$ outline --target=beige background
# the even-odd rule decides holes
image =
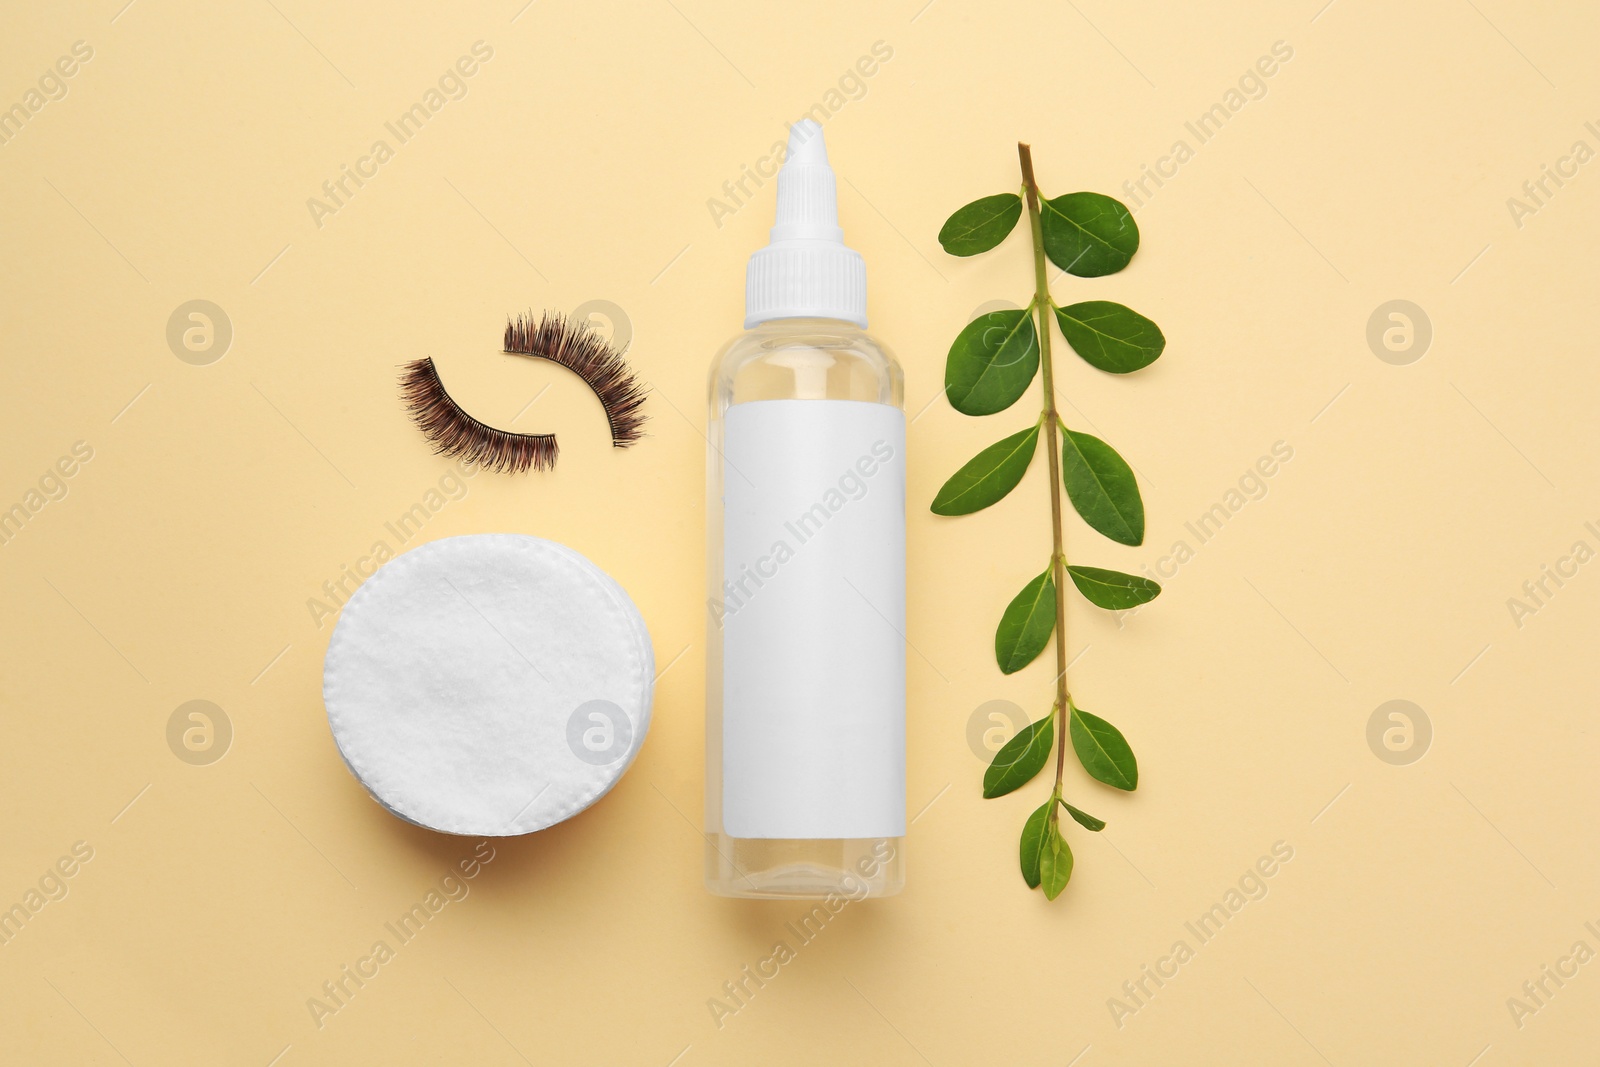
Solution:
[[[1592,417],[1600,386],[1592,349],[1600,162],[1583,167],[1518,226],[1506,202],[1583,140],[1600,150],[1595,13],[1586,5],[1474,0],[1204,5],[906,3],[786,8],[681,0],[620,4],[470,3],[425,15],[282,0],[219,5],[111,2],[11,13],[0,49],[0,106],[15,103],[80,39],[94,54],[0,151],[5,347],[0,508],[19,502],[78,440],[94,454],[0,551],[5,640],[0,908],[21,901],[80,840],[94,855],[0,952],[0,1028],[7,1062],[50,1064],[632,1063],[1527,1064],[1577,1063],[1600,1043],[1600,963],[1589,962],[1518,1026],[1506,1001],[1583,941],[1600,951],[1592,668],[1600,564],[1588,564],[1518,627],[1506,602],[1600,523]],[[703,373],[741,318],[743,262],[771,225],[771,185],[717,226],[706,203],[821,101],[847,238],[870,263],[872,327],[904,360],[910,413],[909,888],[898,900],[852,906],[803,947],[785,930],[802,906],[715,900],[701,889]],[[344,771],[326,730],[318,686],[328,632],[307,606],[445,474],[395,400],[395,365],[431,354],[469,409],[517,429],[559,432],[564,455],[552,476],[480,476],[432,516],[419,539],[503,529],[555,538],[589,555],[631,591],[650,625],[660,665],[655,726],[633,771],[597,809],[530,839],[502,841],[470,888],[319,1028],[306,1004],[474,847],[393,820]],[[1195,153],[1138,212],[1142,250],[1121,276],[1055,281],[1057,300],[1122,299],[1160,322],[1170,345],[1156,367],[1124,380],[1060,356],[1066,418],[1114,442],[1140,470],[1150,519],[1146,545],[1122,549],[1072,521],[1073,559],[1130,569],[1151,566],[1279,440],[1294,457],[1125,625],[1074,603],[1068,635],[1079,702],[1122,725],[1142,761],[1140,792],[1118,796],[1072,771],[1069,793],[1111,824],[1099,837],[1070,827],[1078,868],[1065,897],[1050,906],[1015,873],[1016,832],[1046,786],[983,802],[968,723],[987,700],[1048,708],[1049,661],[1003,678],[990,651],[998,611],[1048,555],[1044,464],[1000,508],[963,520],[935,520],[926,504],[952,469],[1030,416],[964,419],[937,399],[948,341],[981,303],[1026,300],[1031,270],[1021,236],[976,261],[945,257],[934,238],[946,214],[971,198],[1016,187],[1015,140],[1031,140],[1046,191],[1119,190],[1185,138]],[[564,373],[494,356],[506,312],[596,301],[623,308],[638,370],[652,384],[650,438],[629,453],[609,449],[593,397]],[[320,228],[306,205],[480,39],[494,56]],[[1136,1013],[1115,1023],[1109,1003],[1279,841],[1294,858]],[[167,318],[193,298],[223,307],[236,334],[223,359],[194,367],[168,349]],[[1393,698],[1423,708],[1435,735],[1422,760],[1390,766],[1367,746],[1368,717]],[[194,698],[220,706],[234,733],[221,761],[191,766],[168,748],[168,717]],[[1433,344],[1408,366],[1380,361],[1365,339],[1369,315],[1394,298],[1424,309]],[[1206,145],[1185,130],[1281,40],[1294,54]],[[798,956],[719,1029],[707,1003],[782,939]],[[879,40],[894,54],[848,95],[826,96]]]

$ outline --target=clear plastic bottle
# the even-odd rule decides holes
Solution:
[[[904,426],[902,370],[886,348],[865,333],[865,276],[859,255],[844,246],[837,226],[833,175],[815,122],[794,125],[778,191],[778,219],[770,246],[754,255],[747,280],[747,331],[724,347],[713,364],[709,382],[706,883],[711,892],[738,897],[864,898],[898,893],[904,883]]]

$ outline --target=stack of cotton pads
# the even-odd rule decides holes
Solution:
[[[498,836],[523,834],[553,825],[592,805],[618,781],[641,746],[650,721],[654,667],[652,646],[642,617],[622,588],[584,556],[552,541],[511,533],[452,537],[420,546],[385,564],[345,605],[326,655],[323,692],[333,738],[352,773],[387,810],[417,825],[452,834]]]

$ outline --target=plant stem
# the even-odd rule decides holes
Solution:
[[[1030,145],[1019,142],[1018,150],[1032,236],[1036,293],[1033,302],[1037,310],[1037,328],[1044,398],[1042,416],[1045,426],[1046,447],[1049,459],[1053,546],[1051,563],[1055,592],[1055,643],[1057,670],[1055,712],[1057,716],[1057,754],[1054,792],[1058,795],[1062,789],[1068,733],[1071,698],[1067,682],[1066,625],[1066,560],[1063,542],[1061,461],[1056,431],[1060,423],[1054,388],[1049,315],[1053,305],[1048,290],[1047,266],[1043,243],[1038,190],[1033,169]]]

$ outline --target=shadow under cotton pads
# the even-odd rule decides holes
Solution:
[[[348,600],[336,625],[325,660],[323,694],[333,738],[352,773],[386,809],[417,825],[455,835],[509,836],[544,829],[588,807],[611,789],[634,759],[650,723],[654,657],[645,622],[624,590],[586,557],[554,542],[515,533],[450,537],[423,545],[387,562]]]

